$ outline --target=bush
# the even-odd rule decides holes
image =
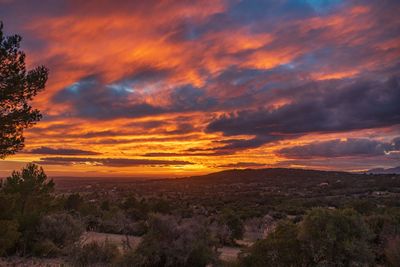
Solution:
[[[82,205],[84,201],[82,197],[78,194],[80,193],[76,193],[74,194],[70,194],[65,200],[64,205],[64,209],[69,211],[76,210],[74,211],[79,211],[79,210]]]
[[[0,256],[3,256],[7,251],[9,249],[13,248],[16,244],[19,238],[20,234],[18,231],[18,225],[16,221],[8,220],[0,220]]]
[[[39,240],[35,246],[35,254],[39,256],[53,256],[62,251],[63,249],[73,245],[80,237],[83,232],[83,227],[82,223],[68,214],[62,213],[57,214],[53,214],[44,216],[41,220],[39,225],[37,229],[37,233]]]
[[[290,222],[280,222],[276,228],[266,239],[256,242],[251,248],[248,255],[242,256],[241,255],[240,266],[258,267],[271,266],[304,266],[305,258],[305,253],[302,251],[301,242],[296,238],[298,234],[298,227],[294,224]]]
[[[394,238],[390,240],[389,240],[384,251],[386,258],[387,264],[394,267],[399,266],[400,262],[400,236],[398,236]]]
[[[244,231],[244,225],[241,219],[236,213],[229,209],[225,209],[222,213],[219,218],[219,223],[221,226],[224,225],[229,229],[230,236],[229,239],[230,239],[228,243],[233,244],[235,243],[234,239],[240,239],[243,237]]]
[[[116,210],[112,209],[114,210],[103,211],[102,217],[100,218],[99,223],[97,227],[98,231],[106,233],[121,234],[129,234],[133,232],[134,230],[134,223],[129,219],[128,219],[122,211]]]
[[[194,267],[202,267],[216,260],[216,254],[212,247],[212,243],[207,229],[204,224],[198,222],[193,219],[182,220],[180,223],[176,218],[170,216],[154,215],[150,220],[148,233],[144,235],[143,240],[137,249],[134,253],[128,253],[124,260],[124,266],[148,266],[183,267],[187,266]]]
[[[17,248],[20,253],[24,255],[28,254],[30,252],[37,241],[36,237],[36,229],[40,221],[41,217],[49,211],[53,198],[51,194],[54,189],[54,182],[48,179],[42,168],[40,168],[34,164],[29,164],[19,172],[14,171],[10,177],[6,178],[1,188],[2,192],[2,195],[13,199],[14,207],[12,214],[12,218],[18,222],[18,230],[21,234],[18,243]]]
[[[60,248],[57,247],[52,241],[48,239],[44,239],[37,242],[33,245],[32,251],[34,255],[41,257],[54,257],[60,254],[61,252]]]
[[[117,262],[120,256],[120,253],[117,246],[107,241],[103,242],[105,243],[100,244],[96,242],[92,242],[87,244],[81,245],[76,245],[72,250],[70,254],[70,261],[73,266],[80,266],[84,267],[89,266],[102,266],[111,265]]]
[[[338,210],[332,210],[319,208],[315,208],[308,212],[300,224],[298,237],[304,245],[310,256],[309,260],[311,265],[338,266],[342,266],[365,265],[371,263],[373,259],[369,243],[372,236],[370,231],[367,227],[362,218],[356,211],[350,209]]]
[[[373,260],[372,253],[368,242],[371,236],[369,230],[359,214],[353,210],[333,210],[316,208],[307,213],[303,221],[298,224],[288,223],[280,223],[274,232],[269,235],[266,239],[255,243],[247,255],[242,258],[242,266],[260,267],[263,266],[368,266]]]
[[[365,220],[374,236],[372,242],[372,247],[374,251],[375,256],[378,263],[384,263],[385,259],[384,251],[386,243],[390,240],[395,236],[400,235],[400,223],[394,214],[376,214],[366,217]]]

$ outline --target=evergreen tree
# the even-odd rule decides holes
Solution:
[[[0,21],[0,158],[3,158],[22,149],[24,145],[23,131],[41,119],[41,114],[37,109],[33,109],[29,103],[38,92],[44,89],[48,75],[48,69],[42,65],[31,70],[26,70],[25,58],[25,54],[20,48],[21,36],[17,35],[8,36],[4,36],[3,31],[3,25]]]

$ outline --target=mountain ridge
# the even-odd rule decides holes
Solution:
[[[367,173],[374,174],[400,174],[400,166],[396,166],[398,167],[388,168],[376,168],[368,170]]]

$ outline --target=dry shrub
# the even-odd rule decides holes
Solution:
[[[120,256],[120,253],[116,245],[111,243],[107,239],[104,243],[93,242],[85,244],[77,244],[72,250],[69,256],[70,261],[73,266],[107,266],[112,265],[117,262]]]

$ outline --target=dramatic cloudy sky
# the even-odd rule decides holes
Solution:
[[[26,133],[26,150],[0,162],[0,176],[31,161],[39,163],[52,175],[113,176],[178,176],[234,168],[255,168],[276,166],[347,170],[364,170],[377,167],[392,167],[400,164],[400,2],[396,0],[242,0],[183,1],[178,0],[114,1],[43,0],[39,1],[0,0],[0,17],[8,34],[17,33],[23,36],[23,46],[29,66],[44,64],[50,69],[50,77],[45,91],[32,103],[44,113],[44,119]]]

